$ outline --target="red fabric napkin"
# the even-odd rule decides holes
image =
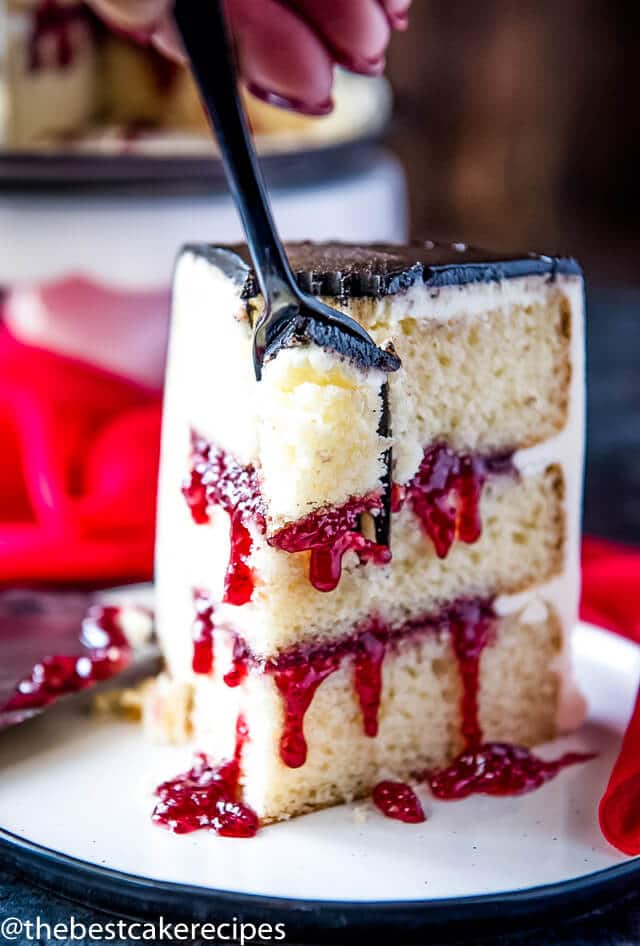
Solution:
[[[582,577],[583,591],[581,607],[581,619],[621,634],[640,644],[640,551],[614,543],[592,538],[585,538],[582,547]]]
[[[582,618],[622,634],[640,644],[640,551],[594,539],[585,539],[583,543],[583,594],[581,612]],[[599,807],[600,827],[605,838],[615,847],[629,855],[640,855],[640,691],[621,748]]]
[[[156,478],[158,461],[161,406],[161,393],[82,362],[21,343],[0,326],[0,584],[31,582],[104,583],[149,578],[152,573]]]

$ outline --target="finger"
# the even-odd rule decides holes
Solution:
[[[391,32],[386,12],[377,0],[294,0],[289,3],[295,12],[299,11],[327,45],[335,61],[352,71],[372,75],[381,74],[384,69],[385,55]]]
[[[331,92],[333,74],[333,63],[329,53],[315,31],[291,10],[276,0],[227,0],[227,8],[236,44],[241,71],[251,91],[265,100],[310,114],[325,114],[332,109]]]
[[[164,19],[170,9],[170,0],[87,0],[101,18],[118,30],[127,30],[147,39],[160,21]]]
[[[186,64],[188,59],[176,27],[172,17],[167,16],[158,26],[153,33],[151,38],[154,46],[163,54],[174,61],[182,64]]]
[[[411,5],[411,0],[379,0],[388,18],[389,24],[392,29],[404,31],[408,28],[409,18],[409,9]]]

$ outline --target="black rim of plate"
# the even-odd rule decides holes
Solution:
[[[285,923],[288,941],[352,943],[354,934],[377,937],[393,931],[396,942],[419,942],[426,931],[443,933],[446,939],[463,939],[483,933],[540,928],[553,922],[586,913],[623,895],[640,872],[640,858],[561,882],[503,893],[420,901],[361,902],[305,900],[226,891],[151,879],[90,863],[39,845],[0,827],[0,862],[14,869],[22,877],[62,897],[120,917],[218,922],[235,917],[248,923]]]

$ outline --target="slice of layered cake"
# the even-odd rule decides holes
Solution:
[[[508,259],[467,248],[429,243],[402,247],[296,244],[287,248],[300,285],[356,319],[390,357],[373,366],[321,346],[308,326],[293,326],[270,350],[259,382],[253,373],[252,333],[263,304],[244,248],[186,247],[177,262],[162,451],[157,554],[157,625],[170,673],[178,685],[193,685],[192,726],[197,747],[211,763],[230,758],[234,791],[264,822],[281,819],[377,790],[383,802],[395,782],[429,772],[435,792],[464,794],[471,779],[491,770],[506,788],[522,790],[547,777],[518,746],[529,747],[579,723],[584,708],[570,681],[568,649],[579,589],[578,546],[583,440],[583,282],[574,260],[527,255]],[[390,506],[390,540],[379,527]],[[203,759],[188,778],[204,779]],[[452,769],[439,771],[466,750]]]

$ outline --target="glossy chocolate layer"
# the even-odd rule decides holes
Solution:
[[[287,251],[291,265],[301,288],[310,293],[338,298],[361,297],[378,298],[399,293],[420,282],[433,291],[443,287],[495,282],[525,276],[546,276],[552,280],[558,275],[581,275],[580,265],[572,258],[526,254],[499,254],[458,243],[450,244],[427,241],[408,245],[376,244],[361,246],[355,244],[302,242],[287,244]],[[185,246],[184,251],[207,258],[241,286],[243,298],[249,300],[260,293],[251,265],[247,247],[243,245],[220,248],[205,244]]]
[[[339,353],[364,369],[375,368],[385,372],[397,371],[401,363],[390,344],[386,350],[365,342],[358,337],[340,329],[338,325],[329,325],[315,319],[297,315],[275,332],[267,335],[267,344],[264,358],[265,362],[274,357],[281,349],[304,346],[313,343],[326,350]]]

